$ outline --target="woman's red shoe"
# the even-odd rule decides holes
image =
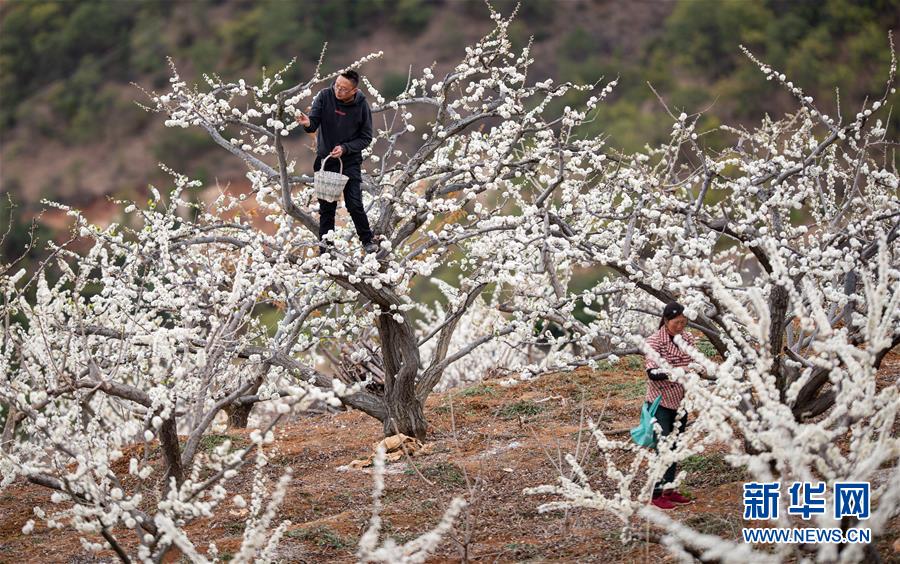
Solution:
[[[692,499],[684,496],[677,492],[673,490],[674,491],[665,492],[662,497],[663,497],[673,504],[687,504],[692,503]]]
[[[662,495],[652,499],[651,504],[660,509],[667,510],[673,509],[676,507],[666,496]]]

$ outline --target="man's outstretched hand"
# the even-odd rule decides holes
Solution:
[[[310,120],[308,116],[302,112],[298,112],[298,113],[295,118],[298,123],[307,128],[310,124]]]
[[[344,153],[343,147],[341,145],[337,145],[339,146],[334,147],[330,153],[329,156],[338,158],[342,156]]]

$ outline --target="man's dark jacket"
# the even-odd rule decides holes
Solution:
[[[309,115],[310,125],[303,128],[310,133],[317,131],[317,155],[324,159],[336,145],[343,145],[344,154],[341,158],[345,167],[361,164],[363,151],[372,141],[372,122],[371,111],[364,95],[357,91],[353,100],[347,103],[338,100],[332,87],[320,91],[315,98]]]

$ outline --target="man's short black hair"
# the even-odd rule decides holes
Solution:
[[[353,83],[354,87],[357,87],[359,83],[359,74],[354,70],[349,70],[340,74],[340,75]]]

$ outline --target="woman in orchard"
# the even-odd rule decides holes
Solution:
[[[672,367],[686,367],[692,362],[691,357],[675,343],[674,337],[679,336],[691,347],[694,342],[692,336],[684,330],[687,324],[683,306],[676,302],[669,302],[663,310],[658,331],[646,339],[646,343]],[[660,424],[663,437],[669,435],[675,428],[678,409],[685,395],[684,387],[679,383],[670,380],[668,374],[662,371],[648,356],[645,363],[649,380],[645,399],[650,405],[661,395],[661,400],[655,414],[656,420]],[[692,500],[682,495],[672,487],[677,471],[676,463],[672,463],[667,469],[662,480],[654,485],[652,504],[661,509],[673,509],[677,504],[689,504]],[[687,420],[686,412],[677,422],[679,434],[684,431]]]

